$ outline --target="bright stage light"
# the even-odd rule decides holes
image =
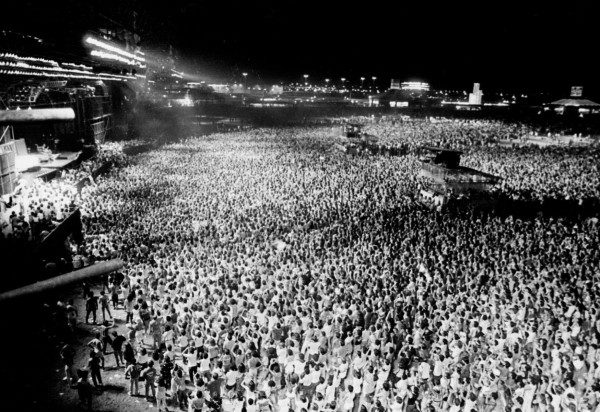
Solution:
[[[38,71],[33,71],[15,70],[11,69],[9,70],[0,70],[0,75],[6,75],[29,76],[51,78],[71,78],[75,79],[98,80],[108,80],[106,81],[115,80],[121,81],[125,80],[134,79],[134,77],[109,74],[105,73],[101,73],[95,74],[91,73],[88,75],[77,74],[57,73]]]
[[[7,75],[20,75],[27,76],[27,75],[39,77],[68,78],[102,80],[123,80],[132,79],[135,77],[103,73],[97,74],[92,72],[91,67],[69,63],[62,63],[65,67],[61,67],[58,62],[49,60],[31,57],[23,57],[12,54],[0,54],[0,68],[4,68],[0,73]],[[35,62],[45,64],[45,66],[28,63]]]
[[[126,58],[136,60],[141,63],[145,63],[145,58],[143,57],[143,53],[139,52],[140,55],[134,54],[115,46],[105,42],[101,41],[90,36],[88,36],[85,40],[86,43],[96,46],[100,48],[120,55]]]
[[[101,59],[118,61],[126,64],[134,66],[138,66],[141,68],[145,68],[145,66],[139,62],[131,59],[127,59],[123,57],[116,54],[102,51],[98,50],[92,50],[91,53],[92,56],[101,58]]]

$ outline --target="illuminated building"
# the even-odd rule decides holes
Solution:
[[[478,83],[474,83],[473,90],[473,92],[469,94],[469,98],[468,101],[470,105],[481,105],[482,103],[482,97],[483,93],[480,89],[480,84]]]
[[[400,80],[395,79],[391,79],[390,89],[395,90],[426,92],[430,91],[430,86],[427,82],[414,81],[410,81],[400,82]]]
[[[407,81],[409,82],[402,82],[400,86],[400,90],[407,91],[428,92],[430,88],[429,84],[425,82],[411,81]]]
[[[383,105],[396,108],[417,107],[423,107],[431,105],[432,103],[428,98],[428,94],[431,86],[426,82],[418,81],[406,81],[402,82],[396,79],[392,79],[389,90],[378,96],[378,102]]]

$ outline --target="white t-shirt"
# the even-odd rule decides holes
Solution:
[[[195,352],[193,353],[189,353],[185,355],[187,359],[189,367],[190,366],[196,366],[197,362],[197,356]]]
[[[227,386],[234,386],[238,378],[239,374],[237,371],[235,371],[231,370],[227,372],[225,376]]]

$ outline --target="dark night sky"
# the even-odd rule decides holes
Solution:
[[[86,25],[93,25],[99,12],[125,22],[132,9],[138,10],[138,24],[146,44],[162,41],[171,42],[187,62],[196,62],[201,69],[211,73],[222,73],[224,79],[237,72],[248,71],[253,77],[271,81],[297,79],[308,72],[312,79],[369,76],[375,75],[387,82],[390,77],[423,79],[431,82],[435,87],[469,87],[473,81],[480,81],[483,87],[561,89],[578,83],[594,90],[597,83],[596,57],[600,35],[596,26],[599,14],[592,8],[593,2],[496,2],[463,3],[448,1],[442,3],[369,0],[364,2],[296,0],[238,1],[229,0],[201,1],[172,0],[157,2],[133,0],[71,0],[36,2],[27,0],[13,3],[8,13],[4,13],[0,24],[23,30],[33,29],[58,41]]]

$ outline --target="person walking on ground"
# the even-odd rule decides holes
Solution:
[[[101,311],[103,319],[103,322],[106,322],[106,314],[107,312],[110,319],[111,320],[113,320],[112,313],[111,315],[109,304],[108,296],[106,295],[104,290],[103,289],[100,293],[99,301],[100,303]]]
[[[103,347],[102,334],[101,332],[96,331],[94,339],[93,339],[86,345],[89,347],[93,350],[96,356],[100,359],[101,367],[104,368],[105,362],[105,361],[102,348]]]
[[[91,314],[92,315],[93,323],[96,324],[97,319],[97,314],[98,304],[97,297],[95,297],[93,292],[89,292],[86,302],[86,324],[89,324],[89,319]]]
[[[61,348],[60,355],[64,366],[65,374],[65,378],[62,379],[71,385],[76,384],[77,380],[73,372],[73,368],[75,353],[75,349],[71,345],[67,343]]]
[[[131,341],[127,341],[125,344],[123,355],[127,366],[136,363],[135,351]]]
[[[91,411],[92,407],[93,388],[88,379],[88,372],[85,370],[79,370],[78,373],[79,378],[77,381],[76,386],[79,398],[80,403],[86,410]]]
[[[130,388],[128,394],[130,396],[139,396],[139,381],[142,369],[142,366],[134,361],[134,362],[127,367],[125,375],[129,376],[130,382]]]
[[[101,376],[101,361],[99,356],[98,356],[96,351],[92,350],[90,352],[90,356],[88,360],[88,368],[91,374],[92,382],[96,388],[101,388],[103,384]]]
[[[108,345],[112,345],[112,339],[110,335],[110,327],[106,326],[102,326],[101,331],[102,329],[101,335],[102,333],[101,343],[101,347],[102,353],[103,355],[107,354],[107,349]]]
[[[111,345],[113,349],[115,359],[117,368],[121,367],[124,362],[123,349],[123,345],[127,339],[125,337],[119,334],[114,330],[112,333],[112,340]]]
[[[117,282],[116,277],[113,277],[112,281],[109,284],[109,291],[111,296],[111,300],[113,308],[113,310],[117,310],[119,302],[119,286]]]
[[[140,377],[145,380],[145,397],[148,399],[150,391],[152,394],[151,398],[156,398],[156,392],[155,383],[157,372],[154,366],[154,361],[149,361],[148,365],[141,373]]]

